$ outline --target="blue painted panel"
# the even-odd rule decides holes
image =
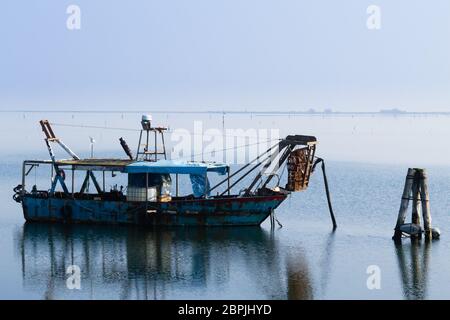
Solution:
[[[193,162],[186,162],[170,160],[160,160],[156,162],[152,162],[144,161],[136,162],[126,166],[124,171],[127,173],[148,173],[171,174],[191,174],[204,175],[208,172],[215,172],[224,175],[228,170],[228,166],[224,164],[211,163]]]

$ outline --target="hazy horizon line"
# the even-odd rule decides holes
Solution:
[[[365,115],[444,115],[450,115],[450,111],[409,111],[398,109],[381,109],[377,111],[342,111],[327,109],[321,111],[313,108],[306,110],[297,111],[293,110],[269,110],[265,111],[251,110],[232,110],[228,109],[202,110],[155,110],[152,108],[147,109],[123,110],[113,110],[92,110],[76,109],[62,110],[42,109],[38,110],[32,109],[4,110],[0,110],[0,113],[92,113],[124,113],[128,114],[137,113],[175,114],[177,113],[190,114],[248,114],[271,115],[277,114],[282,115]]]

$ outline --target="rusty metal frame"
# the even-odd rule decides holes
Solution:
[[[262,157],[278,146],[278,143],[277,143],[261,154],[238,170],[232,174],[230,174],[230,167],[228,167],[228,174],[227,178],[224,179],[218,183],[213,187],[209,190],[211,191],[215,189],[221,185],[226,182],[228,182],[228,190],[231,189],[230,186],[230,179],[238,174],[244,170],[256,161],[257,161]]]
[[[137,149],[136,154],[135,160],[138,161],[140,155],[143,155],[143,161],[158,161],[158,155],[163,155],[165,160],[167,158],[164,135],[164,131],[169,129],[162,127],[148,127],[150,128],[142,129],[140,132],[139,140]],[[150,132],[154,132],[154,151],[150,152],[149,149],[149,144]],[[157,148],[158,146],[158,142],[157,135],[159,134],[161,135],[162,147],[163,152],[158,152]],[[145,130],[147,136],[145,137],[146,141],[143,153],[141,151],[141,147],[142,137]],[[154,157],[153,160],[149,158]]]
[[[314,136],[292,135],[281,140],[277,143],[238,170],[231,175],[228,171],[228,176],[210,189],[212,191],[227,181],[227,188],[219,195],[222,196],[226,194],[230,195],[231,189],[257,168],[263,165],[263,166],[251,183],[245,190],[244,196],[247,196],[251,194],[253,189],[265,172],[278,157],[278,169],[282,167],[287,160],[289,156],[296,146],[302,145],[308,148],[308,163],[304,178],[303,185],[307,184],[310,175],[312,171],[312,166],[309,162],[313,160],[315,152],[317,140]],[[262,186],[257,189],[265,189],[277,172],[271,172],[261,184]],[[240,173],[242,173],[240,177],[235,181],[232,184],[230,179]],[[243,173],[242,172],[254,163],[252,167]]]

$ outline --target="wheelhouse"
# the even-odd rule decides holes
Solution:
[[[166,160],[155,162],[114,159],[81,159],[77,160],[59,160],[55,162],[48,160],[27,160],[23,162],[22,177],[22,189],[26,190],[28,176],[32,170],[43,165],[51,165],[51,188],[47,190],[38,190],[35,184],[32,188],[31,195],[38,197],[46,197],[50,196],[60,198],[127,201],[136,202],[167,202],[175,198],[187,197],[200,198],[208,198],[210,194],[210,186],[208,173],[216,173],[220,175],[229,174],[230,170],[229,166],[223,164],[211,163],[185,162]],[[127,174],[127,185],[118,187],[114,185],[107,190],[107,172],[111,173],[111,177],[115,177],[117,173]],[[188,175],[192,186],[192,194],[179,197],[179,175]],[[83,181],[80,188],[76,188],[76,172],[83,172]],[[88,186],[92,183],[95,188],[95,193],[88,193]],[[62,191],[57,191],[58,184]],[[58,171],[57,175],[54,170],[55,166]],[[173,184],[175,191],[171,191]],[[100,172],[101,178],[97,177]]]

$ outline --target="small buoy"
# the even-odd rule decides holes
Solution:
[[[421,226],[416,224],[410,223],[405,223],[407,224],[403,224],[399,227],[400,231],[409,235],[417,235],[421,233],[422,231]]]
[[[441,233],[439,228],[434,227],[434,228],[431,229],[432,235],[432,239],[439,239],[440,237],[440,233]]]

